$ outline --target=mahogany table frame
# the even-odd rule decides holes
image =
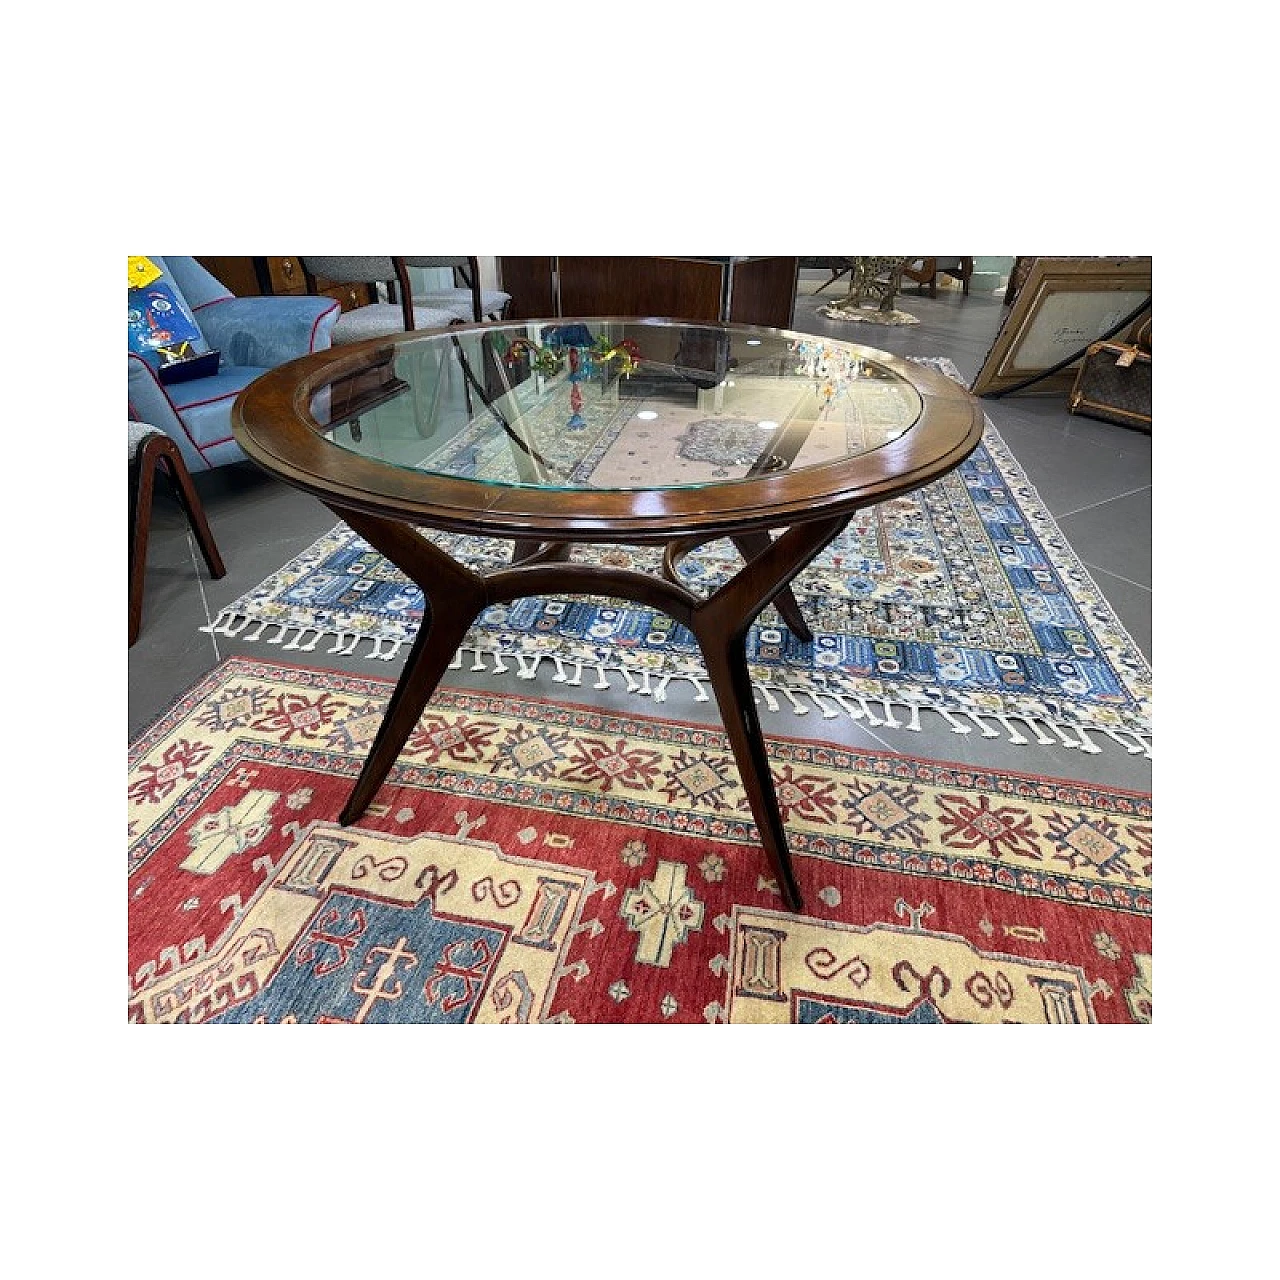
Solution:
[[[979,402],[953,380],[922,366],[852,343],[840,343],[914,385],[925,405],[918,421],[898,438],[864,455],[816,466],[709,485],[629,490],[567,490],[492,483],[418,472],[356,454],[325,438],[309,410],[313,394],[331,381],[389,364],[403,342],[444,341],[498,325],[470,323],[433,335],[410,333],[372,339],[301,358],[264,374],[241,393],[232,412],[233,433],[248,457],[269,473],[317,497],[420,587],[428,607],[367,758],[339,819],[345,826],[358,820],[385,779],[475,618],[491,605],[537,595],[588,594],[625,598],[661,610],[691,630],[700,647],[760,838],[789,909],[803,910],[746,663],[745,642],[752,622],[771,601],[802,640],[810,635],[790,592],[790,582],[844,529],[856,511],[919,488],[959,466],[981,441],[984,415]],[[676,578],[678,560],[703,543],[726,537],[734,540],[746,560],[739,572],[704,600]],[[481,573],[459,563],[420,533],[419,527],[508,540],[514,544],[511,564]],[[618,543],[665,547],[661,576],[568,560],[574,543]],[[687,325],[688,321],[603,317],[584,320],[589,325]],[[800,337],[785,330],[726,325],[741,336]]]

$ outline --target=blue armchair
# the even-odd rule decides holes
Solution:
[[[162,382],[158,360],[132,350],[129,354],[129,419],[159,428],[176,442],[189,472],[208,470],[246,459],[231,433],[230,410],[239,392],[264,372],[297,357],[328,348],[341,306],[332,298],[317,296],[235,297],[192,257],[152,257],[148,260],[164,274],[164,282],[193,319],[205,344],[221,354],[216,373],[187,380]]]

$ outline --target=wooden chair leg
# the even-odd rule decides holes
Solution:
[[[468,269],[464,270],[460,268],[455,269],[455,276],[461,276],[464,284],[471,290],[474,319],[477,323],[483,320],[478,257],[468,257]]]
[[[154,482],[154,461],[146,456],[145,446],[132,466],[138,470],[131,487],[129,590],[129,647],[135,643],[139,635],[146,561]]]
[[[166,468],[177,498],[185,513],[212,578],[219,579],[225,576],[226,568],[217,547],[190,474],[174,441],[167,436],[157,435],[147,439],[139,450],[135,465],[138,472],[134,486],[131,519],[129,603],[129,646],[136,642],[140,628],[148,540],[153,505],[155,474],[160,465]]]
[[[170,438],[164,437],[148,442],[144,449],[155,447],[158,461],[164,461],[177,496],[185,512],[212,578],[219,579],[225,576],[226,568],[218,550],[193,481],[176,444]]]

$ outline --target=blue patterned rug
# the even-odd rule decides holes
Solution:
[[[768,608],[748,637],[748,661],[763,704],[866,719],[869,724],[918,730],[921,708],[942,714],[956,731],[1098,751],[1093,734],[1106,734],[1132,753],[1151,753],[1151,669],[1072,550],[989,420],[982,444],[958,470],[917,492],[858,513],[843,534],[793,583],[794,594],[815,635],[812,643],[799,643]],[[688,630],[652,609],[619,600],[527,598],[488,609],[472,629],[453,664],[573,685],[621,680],[635,693],[663,702],[671,680],[689,681],[701,700],[709,696],[698,648]],[[302,652],[357,653],[390,661],[411,641],[423,616],[423,595],[397,569],[342,523],[233,604],[205,630]],[[681,564],[682,579],[705,594],[742,563],[732,545],[723,540],[700,549]],[[507,544],[457,535],[429,534],[456,557],[475,565],[506,562]],[[579,548],[574,557],[630,567],[658,564],[658,554],[644,547]],[[922,360],[955,376],[951,361]]]

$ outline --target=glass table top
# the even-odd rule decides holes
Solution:
[[[506,324],[426,334],[389,345],[385,358],[321,385],[312,395],[310,413],[323,435],[345,450],[405,469],[497,485],[573,490],[627,490],[692,487],[759,478],[784,469],[794,471],[867,454],[900,437],[920,420],[925,404],[915,387],[866,348],[828,338],[744,327],[595,319]]]

